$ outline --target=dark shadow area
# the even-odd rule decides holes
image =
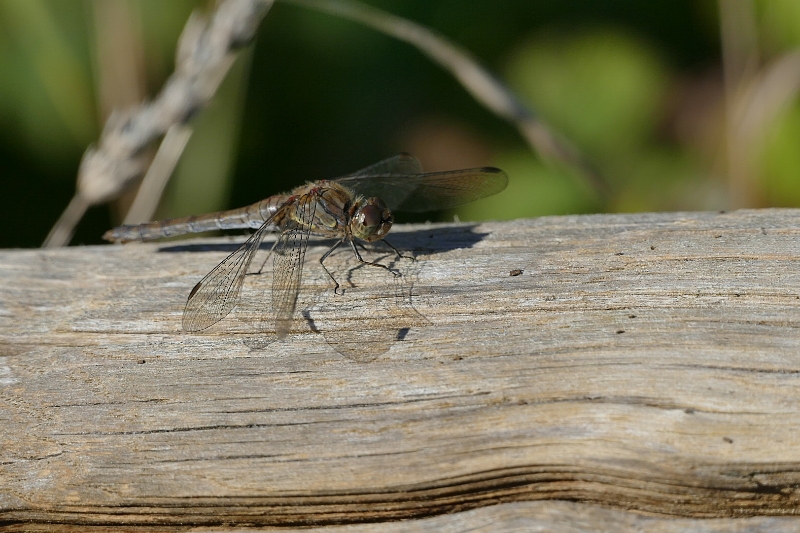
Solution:
[[[441,253],[464,248],[470,248],[487,236],[489,233],[478,233],[474,231],[478,224],[469,224],[455,227],[442,227],[393,233],[389,233],[387,240],[401,252],[410,252],[420,254],[430,254]],[[178,244],[162,246],[156,251],[163,253],[199,252],[226,252],[231,253],[240,247],[247,239],[249,235],[241,235],[241,242],[219,243],[202,243],[194,244],[182,241]],[[379,242],[371,244],[363,243],[371,253],[382,252],[393,252],[385,245]],[[269,250],[274,243],[274,237],[267,236],[260,246],[260,250]],[[337,241],[330,239],[310,240],[310,245],[314,246],[327,244],[331,246]]]
[[[475,231],[477,224],[469,224],[459,226],[422,229],[406,232],[390,233],[387,240],[400,250],[421,254],[431,254],[448,252],[457,249],[470,248],[485,238],[489,233],[479,233]]]
[[[317,327],[308,309],[302,310],[302,315],[307,324],[312,332],[316,334],[320,334],[321,332]]]

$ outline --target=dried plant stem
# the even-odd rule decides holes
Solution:
[[[73,237],[74,229],[83,216],[90,205],[82,196],[77,194],[72,197],[70,202],[48,234],[43,244],[43,248],[64,246]]]
[[[358,22],[413,45],[452,74],[475,99],[494,113],[508,121],[515,124],[532,149],[546,159],[561,161],[579,169],[583,175],[599,194],[605,196],[608,192],[608,186],[604,178],[574,147],[535,116],[533,112],[521,102],[513,92],[483,67],[465,50],[455,45],[430,29],[408,20],[350,0],[283,0],[288,2],[322,11]]]
[[[743,98],[746,89],[752,82],[758,71],[758,48],[754,6],[751,0],[720,0],[719,4],[722,54],[726,111],[725,145],[726,169],[730,208],[751,207],[758,203],[758,193],[754,181],[752,150],[749,134],[742,132],[738,125],[744,112],[745,102]]]
[[[140,178],[148,167],[149,160],[145,155],[145,148],[166,134],[171,127],[186,123],[195,113],[209,102],[235,59],[237,51],[251,41],[261,20],[272,4],[272,0],[223,0],[207,19],[195,13],[188,20],[179,41],[175,72],[168,80],[157,98],[121,113],[115,112],[109,118],[97,145],[89,148],[85,153],[79,169],[76,194],[67,210],[51,231],[43,246],[50,247],[67,245],[82,214],[75,218],[78,206],[86,207],[106,202],[117,197]]]
[[[765,145],[764,141],[770,127],[784,113],[800,93],[800,49],[796,49],[781,56],[764,66],[760,67],[755,5],[749,0],[720,0],[721,38],[723,57],[727,121],[725,133],[727,170],[731,208],[757,207],[764,201],[758,182],[758,162]]]
[[[778,58],[765,67],[746,89],[742,97],[743,104],[740,119],[738,123],[739,135],[746,137],[746,143],[751,146],[765,135],[767,127],[783,114],[800,93],[800,48]]]
[[[167,183],[184,150],[193,132],[192,128],[185,125],[176,124],[170,127],[160,145],[156,155],[143,179],[135,198],[123,221],[124,224],[138,224],[152,219]]]

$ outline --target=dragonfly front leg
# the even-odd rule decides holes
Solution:
[[[350,243],[353,250],[357,258],[361,263],[369,265],[383,268],[387,270],[397,277],[401,276],[400,272],[394,270],[387,266],[377,262],[373,262],[364,260],[358,251],[356,246],[356,242],[352,239],[350,239]]]
[[[335,294],[338,294],[338,290],[340,286],[338,282],[324,264],[324,260],[337,248],[344,242],[340,240],[333,245],[320,259],[319,262],[325,271],[334,283],[335,284],[334,291]]]
[[[381,239],[381,241],[392,249],[396,254],[398,258],[402,258],[409,259],[415,262],[416,258],[412,256],[406,256],[402,255],[400,251],[394,246],[385,239]]]

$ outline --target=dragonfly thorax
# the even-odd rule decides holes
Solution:
[[[355,206],[355,210],[350,222],[350,227],[352,236],[368,242],[376,241],[385,237],[389,231],[393,223],[393,216],[391,212],[381,199],[376,197],[372,197],[358,202]]]

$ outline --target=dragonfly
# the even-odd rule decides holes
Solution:
[[[366,249],[360,241],[371,243],[382,241],[399,257],[406,257],[385,239],[394,222],[393,211],[423,212],[447,209],[498,193],[507,186],[508,177],[501,169],[490,167],[424,173],[418,160],[409,154],[401,153],[346,176],[334,179],[309,182],[283,194],[274,195],[246,207],[213,213],[117,227],[105,232],[103,239],[114,242],[147,241],[192,233],[233,229],[255,229],[254,233],[236,250],[228,256],[196,284],[189,294],[183,315],[183,330],[196,333],[208,328],[225,318],[235,307],[251,263],[264,238],[273,232],[280,234],[269,252],[273,258],[272,305],[275,331],[279,339],[288,334],[300,290],[304,260],[310,235],[337,240],[320,258],[319,263],[333,282],[335,295],[341,286],[325,265],[325,261],[340,245],[349,245],[360,263],[385,269],[398,277],[400,273],[381,263],[364,260],[358,248]]]

